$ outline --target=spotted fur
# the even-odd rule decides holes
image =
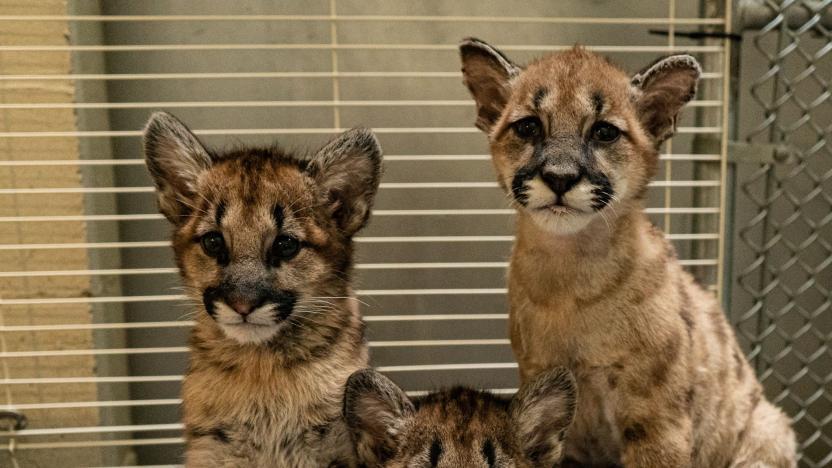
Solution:
[[[555,369],[544,373],[524,384],[513,398],[508,399],[486,392],[460,387],[439,391],[412,400],[390,380],[372,369],[365,369],[352,374],[345,389],[344,415],[353,437],[358,460],[366,467],[409,468],[512,468],[559,466],[563,451],[563,441],[575,414],[576,388],[571,374],[564,369]]]
[[[524,381],[554,366],[565,366],[574,372],[580,391],[577,416],[567,440],[567,456],[576,462],[598,466],[620,464],[627,467],[795,466],[796,446],[789,419],[763,397],[761,387],[740,349],[729,324],[714,297],[703,290],[681,266],[664,234],[652,226],[643,212],[647,184],[657,169],[659,146],[672,135],[680,109],[693,98],[701,69],[693,57],[683,54],[662,58],[631,77],[605,58],[578,47],[538,59],[521,69],[484,42],[469,38],[461,44],[464,80],[478,105],[478,126],[487,133],[498,181],[512,194],[518,214],[509,278],[511,342]],[[539,123],[539,132],[530,132],[529,119]]]
[[[299,158],[278,148],[241,148],[218,154],[205,148],[186,126],[166,113],[153,114],[144,132],[147,164],[156,185],[160,211],[173,223],[172,243],[186,291],[194,304],[196,324],[191,334],[189,367],[182,387],[183,416],[187,440],[186,466],[281,466],[290,467],[354,466],[352,447],[341,414],[343,384],[352,372],[366,366],[368,356],[363,324],[350,284],[353,251],[352,236],[366,223],[380,176],[381,151],[371,131],[359,129],[344,132],[310,158]]]

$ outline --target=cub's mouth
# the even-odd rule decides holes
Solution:
[[[566,216],[566,215],[589,214],[585,212],[576,208],[561,204],[554,203],[531,209],[541,211],[547,211],[556,215]]]
[[[511,186],[511,194],[521,210],[527,212],[540,227],[556,234],[570,234],[578,232],[589,224],[596,215],[603,217],[602,211],[611,204],[615,197],[612,183],[604,174],[589,174],[584,171],[568,174],[554,174],[543,168],[533,171],[520,170],[514,175]]]
[[[263,288],[253,288],[235,287],[225,284],[215,288],[208,288],[204,293],[203,298],[206,312],[218,325],[227,337],[244,344],[265,342],[276,335],[293,312],[296,301],[296,294],[286,291],[280,291]]]

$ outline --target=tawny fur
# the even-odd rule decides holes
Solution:
[[[718,303],[681,268],[673,247],[643,213],[646,185],[656,170],[660,144],[673,133],[678,109],[692,98],[700,69],[692,57],[683,55],[662,59],[632,78],[604,58],[580,48],[546,56],[520,69],[492,47],[472,38],[461,45],[465,81],[477,101],[479,127],[487,133],[499,182],[512,194],[517,208],[516,237],[510,264],[509,282],[511,343],[524,381],[554,366],[565,366],[575,374],[579,391],[577,416],[567,440],[567,457],[577,462],[594,466],[617,464],[629,467],[795,466],[796,444],[789,418],[767,401]],[[561,174],[573,170],[581,179],[558,200],[535,170]],[[540,119],[538,138],[520,138],[516,122],[529,116]],[[610,123],[621,130],[620,136],[608,142],[592,133],[599,123]]]
[[[154,114],[144,134],[148,165],[157,187],[160,209],[175,227],[172,238],[175,255],[188,294],[195,303],[195,326],[191,334],[189,367],[182,386],[183,418],[187,443],[185,464],[189,467],[299,467],[354,466],[352,445],[341,415],[343,386],[350,374],[367,365],[368,355],[363,323],[349,283],[352,264],[352,235],[366,223],[379,178],[381,153],[375,138],[368,130],[351,130],[340,136],[310,159],[299,159],[276,148],[244,148],[222,153],[207,151],[185,126],[167,114]],[[253,304],[247,317],[234,311],[234,303],[284,293],[293,295],[289,310],[268,302]],[[301,241],[301,249],[289,259],[274,258],[279,236],[293,236]],[[210,256],[200,240],[209,233],[223,234],[225,254]]]
[[[348,381],[345,391],[344,415],[353,437],[359,462],[368,467],[403,468],[526,468],[559,466],[563,454],[564,438],[574,417],[576,396],[574,379],[567,370],[560,368],[545,372],[523,385],[514,397],[509,399],[486,392],[460,387],[439,391],[411,399],[389,379],[370,369],[358,371]]]

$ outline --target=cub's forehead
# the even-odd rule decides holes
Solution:
[[[421,400],[415,400],[418,418],[427,425],[432,425],[464,431],[475,437],[490,434],[501,429],[508,420],[508,401],[496,396],[476,391],[465,389],[451,389],[428,396]]]
[[[264,152],[236,154],[218,157],[213,165],[199,179],[199,191],[224,199],[242,199],[246,204],[266,202],[271,203],[290,203],[297,200],[310,198],[313,192],[310,188],[311,180],[304,171],[304,163],[294,159]]]
[[[529,64],[513,83],[512,103],[516,106],[525,108],[530,111],[551,110],[566,110],[577,106],[592,111],[605,105],[622,105],[630,102],[631,92],[629,75],[604,57],[583,49],[571,49],[567,51],[547,55]]]

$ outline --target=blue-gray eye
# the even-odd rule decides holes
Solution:
[[[203,250],[209,257],[218,258],[225,252],[225,244],[223,235],[219,232],[215,231],[211,231],[203,235],[200,239],[200,243]]]
[[[521,138],[526,139],[533,139],[540,135],[542,130],[542,122],[536,117],[527,117],[513,123],[512,127],[517,135]]]
[[[593,140],[605,143],[609,143],[618,139],[621,133],[620,129],[610,123],[601,121],[594,124],[591,130],[591,137]]]
[[[288,260],[296,256],[300,249],[301,245],[300,241],[295,237],[284,235],[282,235],[277,237],[273,245],[272,251],[276,260]]]

